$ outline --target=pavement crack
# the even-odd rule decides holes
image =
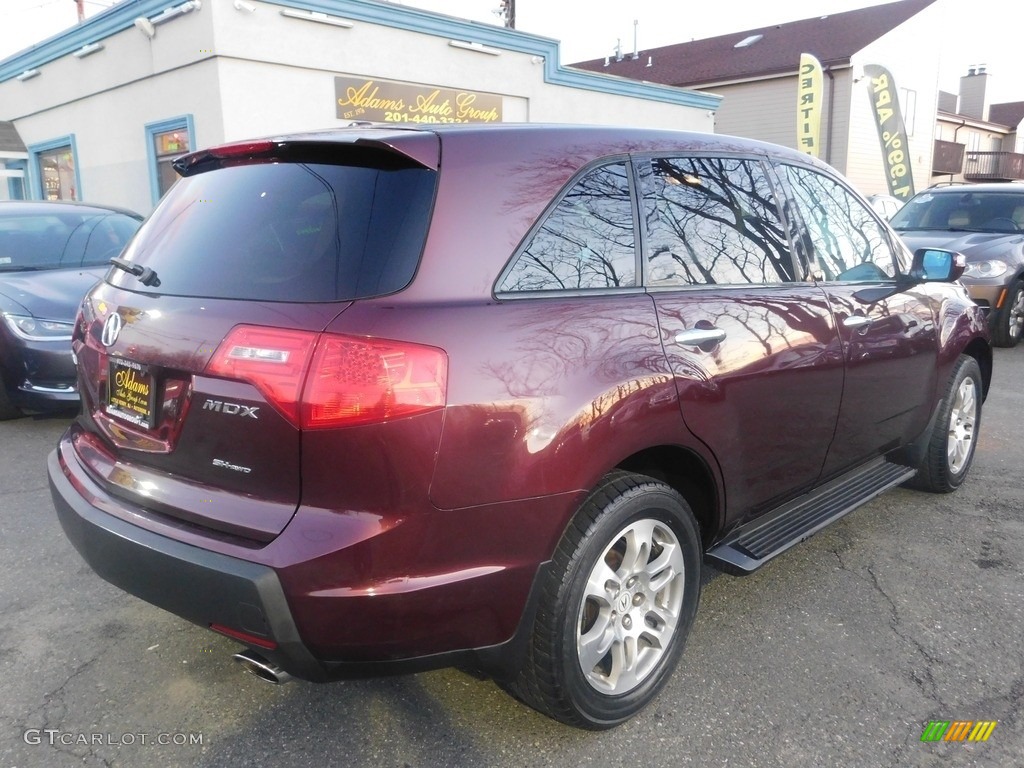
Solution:
[[[909,673],[910,679],[925,697],[936,704],[940,710],[945,709],[945,705],[940,694],[933,672],[933,667],[941,663],[940,659],[929,652],[925,645],[910,633],[904,630],[897,602],[885,591],[871,565],[865,565],[864,569],[870,577],[870,581],[874,588],[888,604],[890,612],[889,624],[894,634],[913,649],[925,662],[921,671],[912,668]]]
[[[43,734],[50,734],[42,741],[59,753],[70,755],[81,760],[91,756],[107,766],[111,765],[107,760],[96,755],[90,745],[84,754],[73,749],[75,743],[64,744],[59,736],[64,733],[60,724],[67,715],[67,706],[64,699],[68,686],[91,667],[96,662],[98,657],[93,657],[77,666],[57,687],[44,694],[42,703],[26,715],[26,721],[30,723],[35,716],[41,716],[43,726],[21,724],[22,733],[37,729]]]

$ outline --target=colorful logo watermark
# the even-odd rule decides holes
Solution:
[[[921,742],[955,741],[960,742],[966,741],[979,742],[987,741],[997,725],[999,721],[930,721],[921,735]]]

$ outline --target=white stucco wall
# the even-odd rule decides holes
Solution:
[[[79,200],[122,206],[146,213],[152,208],[145,124],[187,114],[203,115],[196,123],[197,143],[211,144],[222,140],[220,109],[217,97],[215,60],[202,50],[212,48],[213,31],[210,18],[194,12],[158,28],[157,35],[152,40],[132,27],[103,40],[104,50],[82,58],[67,55],[48,63],[37,77],[21,82],[12,79],[0,84],[0,109],[14,124],[28,147],[66,136],[74,137],[80,182]]]
[[[158,26],[152,40],[133,26],[99,38],[105,49],[80,59],[68,53],[39,63],[40,75],[22,82],[9,75],[21,62],[6,60],[8,76],[0,82],[0,119],[12,120],[29,148],[71,134],[75,140],[81,199],[125,206],[147,214],[153,206],[145,124],[187,115],[193,120],[195,148],[248,137],[341,126],[335,107],[335,76],[369,77],[500,95],[504,121],[599,123],[714,131],[713,109],[686,105],[687,92],[628,82],[588,73],[566,73],[556,67],[557,47],[553,40],[490,28],[482,37],[494,55],[452,47],[449,40],[469,41],[476,27],[400,6],[373,5],[380,17],[353,19],[351,29],[282,16],[283,5],[249,0],[255,11],[237,10],[230,1],[212,1]],[[67,34],[76,45],[89,39],[89,22]],[[339,0],[339,8],[359,9],[359,3]],[[697,95],[702,103],[716,100]],[[509,39],[508,49],[497,43]]]

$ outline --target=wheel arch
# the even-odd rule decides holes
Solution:
[[[648,448],[631,455],[617,464],[615,469],[650,476],[665,483],[680,493],[689,505],[700,528],[702,550],[706,548],[722,527],[721,512],[721,495],[716,477],[704,459],[694,452],[680,446],[663,445]]]
[[[975,338],[963,349],[963,354],[967,355],[973,358],[977,361],[982,375],[983,393],[983,399],[987,398],[992,377],[993,367],[993,355],[991,345],[981,338]]]

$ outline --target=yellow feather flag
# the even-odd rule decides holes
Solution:
[[[816,57],[807,53],[801,53],[798,82],[797,131],[798,148],[817,158],[821,158],[821,137],[820,132],[823,85],[822,66]]]

